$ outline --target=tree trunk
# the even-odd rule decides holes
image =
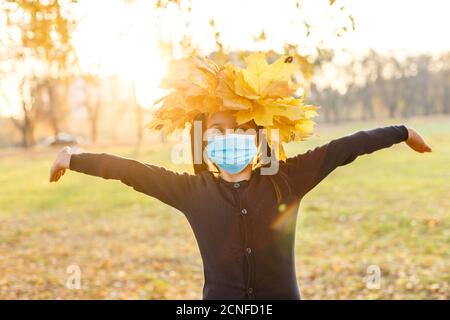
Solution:
[[[50,79],[48,80],[47,81],[47,86],[49,101],[50,121],[54,136],[55,136],[55,139],[60,132],[58,113],[57,110],[58,106],[57,95],[56,96],[54,85]]]

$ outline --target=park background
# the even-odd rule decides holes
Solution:
[[[271,62],[281,54],[290,54],[302,65],[294,80],[304,84],[298,95],[305,95],[307,102],[321,106],[314,135],[307,141],[288,145],[288,155],[294,155],[341,136],[360,130],[394,124],[404,124],[415,128],[433,148],[433,154],[417,154],[403,144],[358,159],[350,165],[336,170],[302,201],[297,229],[296,249],[298,282],[304,299],[450,299],[450,43],[445,35],[450,31],[449,4],[440,0],[388,1],[288,1],[82,0],[0,0],[0,299],[192,299],[201,298],[203,274],[199,252],[189,225],[180,212],[119,183],[68,172],[57,185],[48,183],[48,173],[53,160],[62,145],[73,143],[88,152],[109,152],[180,171],[192,172],[191,166],[171,163],[171,151],[176,139],[144,128],[158,106],[153,103],[164,93],[159,84],[172,60],[194,55],[207,56],[220,63],[230,61],[242,65],[244,56],[255,51],[266,51]],[[369,266],[378,266],[381,272],[381,284],[379,289],[369,288],[365,281]],[[81,289],[69,289],[66,285],[71,265],[81,269]]]

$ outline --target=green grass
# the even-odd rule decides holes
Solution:
[[[109,181],[69,171],[57,185],[48,183],[48,169],[58,149],[49,149],[38,152],[26,152],[0,158],[0,298],[28,298],[155,299],[201,298],[203,274],[199,252],[190,227],[181,213],[116,181]],[[304,198],[300,209],[296,243],[298,281],[304,298],[341,299],[393,299],[450,298],[450,167],[450,118],[433,118],[407,121],[425,136],[433,148],[434,153],[423,155],[413,152],[404,144],[361,157],[351,164],[338,169]],[[164,166],[179,171],[190,170],[190,166],[176,166],[170,163],[170,150],[169,146],[153,145],[144,147],[138,152],[131,147],[91,148],[87,151],[113,153]],[[356,123],[343,126],[318,126],[317,135],[309,141],[289,146],[288,153],[292,155],[359,129],[380,126],[388,123],[380,122],[370,124]],[[363,279],[369,265],[379,265],[382,275],[381,289],[376,290],[367,289]],[[65,288],[68,275],[65,270],[72,264],[81,267],[82,288],[78,291]]]

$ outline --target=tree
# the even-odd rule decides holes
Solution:
[[[20,127],[22,134],[32,135],[37,119],[32,115],[42,114],[41,110],[34,112],[35,105],[29,102],[35,98],[30,95],[40,90],[33,90],[31,86],[44,83],[47,90],[47,117],[55,135],[59,132],[61,123],[67,113],[63,109],[68,106],[60,98],[67,96],[67,91],[59,94],[59,90],[68,90],[67,80],[77,67],[76,59],[71,42],[71,34],[75,26],[75,21],[71,16],[70,7],[77,2],[73,0],[7,0],[2,3],[1,14],[5,16],[7,21],[8,57],[8,62],[13,65],[16,76],[20,77],[21,88],[19,89],[22,100],[22,119],[13,118],[16,126]],[[34,142],[33,138],[24,136],[23,141],[27,141],[23,146],[28,146]],[[27,86],[31,90],[24,90]],[[41,83],[38,79],[43,79]]]
[[[84,78],[84,87],[85,99],[84,103],[87,111],[89,123],[90,125],[91,141],[96,144],[98,135],[98,125],[100,118],[101,111],[102,105],[102,100],[100,86],[100,79],[96,76],[88,74]]]

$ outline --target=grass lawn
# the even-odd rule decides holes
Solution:
[[[203,273],[199,251],[187,221],[181,213],[116,181],[109,181],[69,171],[57,184],[48,184],[48,170],[59,148],[0,156],[0,299],[82,299],[201,299]],[[359,129],[381,126],[391,123],[405,123],[417,129],[433,147],[433,154],[420,155],[402,144],[361,157],[348,166],[339,168],[303,199],[300,209],[296,243],[298,281],[304,299],[437,299],[450,299],[450,118],[436,117],[393,122],[355,123],[339,126],[318,126],[316,135],[308,141],[287,146],[288,154],[293,155]],[[190,170],[189,166],[170,164],[170,147],[166,145],[147,145],[137,151],[132,147],[86,147],[85,151],[113,153],[164,166],[179,171]],[[370,265],[378,266],[381,271],[381,288],[369,290],[363,280]],[[81,290],[67,289],[65,285],[68,277],[67,268],[75,264],[81,268]]]

